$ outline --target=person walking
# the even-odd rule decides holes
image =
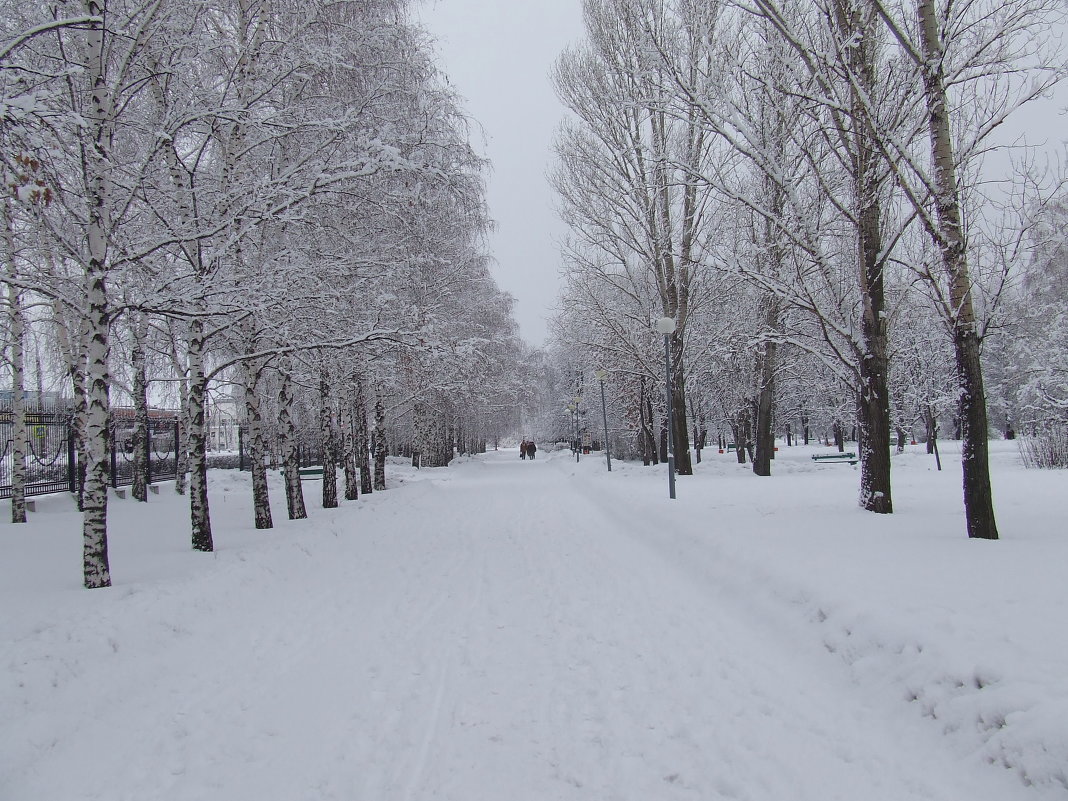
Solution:
[[[526,459],[527,456],[528,444],[527,440],[524,439],[520,445],[520,459]]]
[[[526,446],[526,450],[528,457],[532,460],[534,460],[537,449],[536,444],[532,441],[528,441]]]

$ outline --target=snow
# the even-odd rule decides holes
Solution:
[[[1013,443],[993,443],[994,487],[1001,541],[969,541],[964,535],[959,454],[944,442],[942,473],[919,445],[893,458],[895,515],[876,516],[856,508],[857,469],[809,460],[815,448],[781,446],[771,479],[755,477],[731,455],[707,449],[694,477],[678,477],[678,500],[668,500],[665,469],[614,462],[609,474],[602,456],[542,451],[533,463],[506,449],[431,471],[390,464],[391,488],[331,510],[316,509],[317,482],[305,484],[311,520],[281,522],[269,533],[253,529],[248,475],[218,470],[209,475],[216,553],[191,552],[185,503],[165,487],[145,505],[113,499],[109,511],[112,589],[81,589],[80,520],[66,496],[43,498],[26,526],[0,524],[0,605],[0,799],[124,800],[407,799],[654,799],[1043,801],[1068,797],[1068,642],[1063,634],[1068,601],[1068,540],[1057,503],[1068,487],[1068,472],[1024,471]],[[284,498],[273,476],[274,517],[284,517]]]

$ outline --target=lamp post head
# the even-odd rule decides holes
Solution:
[[[656,328],[658,332],[666,336],[671,334],[676,331],[677,324],[675,319],[670,317],[661,317],[656,322]]]
[[[607,376],[607,372],[604,368],[599,368],[594,370],[594,375],[598,380],[603,382]]]

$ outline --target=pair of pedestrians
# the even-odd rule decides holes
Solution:
[[[525,439],[521,442],[520,449],[520,456],[522,460],[528,458],[532,460],[534,459],[537,451],[537,448],[534,442]]]

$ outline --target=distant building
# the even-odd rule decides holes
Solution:
[[[38,411],[56,411],[69,409],[71,404],[70,399],[65,397],[59,392],[40,392],[33,390],[23,390],[24,403],[27,409]],[[14,402],[14,389],[2,389],[0,393],[0,410],[10,411]]]

